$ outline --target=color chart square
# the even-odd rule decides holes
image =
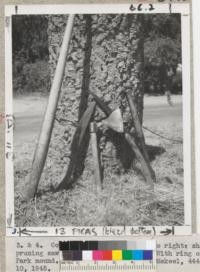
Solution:
[[[84,251],[83,250],[82,255],[83,260],[88,261],[92,261],[93,259],[93,252],[91,251],[86,250],[88,251]]]
[[[81,261],[82,259],[82,251],[78,250],[74,250],[76,251],[73,251],[73,261]]]
[[[110,250],[104,250],[106,251],[102,251],[103,259],[103,260],[107,260],[106,261],[112,260],[112,251]]]
[[[63,260],[67,260],[68,261],[69,260],[73,260],[73,252],[69,250],[66,250],[62,251],[62,258]]]
[[[133,250],[132,252],[132,256],[133,260],[143,260],[143,250]]]
[[[153,260],[153,251],[151,250],[144,250],[143,253],[143,260]]]
[[[93,259],[94,261],[98,261],[103,259],[102,251],[96,250],[94,250],[93,253]]]
[[[113,250],[112,253],[112,259],[113,261],[117,261],[122,260],[122,251],[120,250]]]
[[[65,242],[66,241],[59,241],[59,249],[60,251],[69,250],[70,249],[69,245],[69,241]]]
[[[123,250],[122,253],[123,260],[132,260],[132,250]]]

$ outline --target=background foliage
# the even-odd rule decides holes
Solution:
[[[48,21],[46,17],[33,15],[34,16],[13,16],[12,34],[13,48],[13,79],[14,93],[30,93],[37,92],[46,93],[49,91],[50,79],[50,75],[48,67],[48,59],[49,55],[48,48],[48,40],[47,31]]]
[[[48,64],[49,55],[48,46],[48,33],[47,35],[48,19],[46,16],[32,15],[34,16],[13,16],[13,79],[14,93],[31,93],[35,92],[48,93],[50,86],[50,74]],[[145,93],[162,94],[166,91],[163,87],[166,77],[166,67],[172,68],[174,72],[173,81],[173,87],[172,92],[176,93],[182,91],[180,71],[178,74],[176,71],[178,64],[181,63],[181,22],[179,14],[148,14],[144,16],[144,66],[145,80],[144,84],[145,88]]]
[[[149,15],[145,16],[144,39],[144,58],[145,80],[145,93],[162,93],[165,91],[163,87],[166,79],[166,68],[172,68],[174,73],[173,80],[173,86],[172,92],[176,93],[182,91],[181,77],[180,72],[176,71],[177,67],[181,62],[181,19],[179,14],[158,14],[154,15]]]

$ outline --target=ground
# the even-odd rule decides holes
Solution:
[[[119,175],[114,174],[105,170],[105,178],[103,182],[103,190],[98,192],[94,184],[93,177],[90,170],[84,172],[83,176],[70,190],[57,192],[52,192],[52,187],[59,182],[64,174],[65,161],[61,166],[56,160],[56,156],[60,153],[55,151],[54,161],[55,170],[55,176],[48,179],[44,177],[48,175],[50,170],[47,162],[39,188],[38,194],[36,198],[26,203],[21,201],[19,194],[23,188],[23,184],[26,177],[30,171],[33,153],[40,128],[47,98],[36,95],[32,96],[21,96],[15,97],[14,102],[15,127],[14,136],[15,190],[15,221],[17,226],[42,226],[99,225],[184,225],[183,165],[182,122],[182,96],[172,96],[173,107],[168,105],[164,96],[145,96],[144,103],[144,126],[156,133],[164,136],[175,141],[162,138],[154,134],[147,130],[144,130],[146,141],[151,158],[151,163],[156,174],[157,182],[154,186],[153,190],[144,180],[141,174],[135,170]]]

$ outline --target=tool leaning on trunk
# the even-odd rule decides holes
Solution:
[[[102,180],[100,160],[99,158],[97,136],[96,138],[97,129],[100,129],[102,126],[106,128],[111,129],[120,134],[123,135],[129,145],[135,154],[137,159],[140,161],[143,174],[147,182],[152,185],[156,180],[154,171],[151,167],[146,149],[144,140],[144,136],[142,130],[135,106],[134,102],[130,101],[132,98],[129,92],[127,99],[129,103],[130,108],[133,107],[131,110],[134,125],[137,136],[137,140],[125,130],[122,116],[121,112],[119,108],[112,110],[105,102],[100,99],[97,95],[90,91],[89,93],[91,94],[94,100],[88,107],[84,113],[77,127],[76,136],[77,147],[75,151],[71,156],[72,162],[69,167],[67,172],[59,185],[56,190],[67,189],[73,183],[76,172],[76,167],[80,154],[81,147],[83,144],[86,133],[89,133],[89,126],[90,128],[90,132],[91,144],[93,160],[94,168],[93,166],[94,176],[95,182],[98,188],[102,188]],[[106,117],[97,123],[94,121],[94,117],[96,106],[98,106],[104,113]],[[137,141],[140,141],[138,146]]]
[[[132,135],[131,135],[126,131],[125,131],[122,117],[120,109],[118,108],[113,111],[95,94],[92,92],[90,92],[94,99],[97,104],[105,114],[108,117],[102,121],[101,122],[102,125],[115,131],[119,133],[123,133],[126,140],[134,152],[138,160],[140,161],[144,176],[147,182],[151,184],[156,181],[155,173],[150,164],[149,157],[146,149],[144,137],[141,124],[138,117],[136,107],[133,99],[129,91],[128,90],[125,94],[128,101],[135,129],[139,143],[139,146],[136,142],[136,141]]]

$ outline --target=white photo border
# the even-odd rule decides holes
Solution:
[[[193,24],[193,58],[194,90],[194,105],[195,127],[195,173],[196,181],[195,186],[196,184],[195,190],[194,190],[196,194],[196,217],[197,233],[200,233],[200,75],[200,56],[199,52],[200,48],[200,22],[199,17],[200,1],[198,0],[193,0],[192,4]]]
[[[75,5],[68,4],[64,5],[17,5],[19,6],[11,5],[5,6],[5,92],[6,96],[5,103],[6,127],[5,136],[5,148],[6,197],[6,210],[7,236],[77,236],[89,236],[77,231],[77,235],[73,233],[73,227],[31,227],[25,228],[15,227],[14,216],[14,168],[12,155],[13,153],[13,128],[8,126],[9,122],[12,122],[13,110],[13,101],[12,94],[13,90],[12,81],[12,15],[16,15],[16,10],[18,15],[44,14],[90,14],[99,13],[104,14],[115,13],[142,13],[137,10],[133,11],[130,10],[130,4],[77,4]],[[142,12],[143,13],[181,13],[182,51],[182,62],[183,72],[182,76],[183,84],[183,134],[184,182],[184,208],[185,224],[182,226],[154,226],[112,227],[113,229],[121,231],[120,236],[157,235],[191,235],[191,102],[191,97],[190,93],[191,87],[190,78],[191,74],[190,65],[190,4],[186,3],[172,3],[171,5],[167,4],[153,4],[155,9],[153,12],[148,10],[148,3]],[[86,229],[91,230],[95,228],[97,236],[105,236],[105,227],[100,227],[77,227],[79,229]],[[7,153],[8,158],[6,158]]]

